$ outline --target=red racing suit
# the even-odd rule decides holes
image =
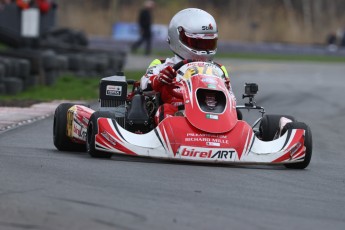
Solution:
[[[158,76],[161,70],[165,69],[168,66],[173,66],[183,60],[175,55],[174,57],[165,59],[165,60],[156,59],[152,61],[147,70],[145,75],[141,79],[140,84],[142,89],[145,90],[151,89],[155,91],[160,93],[161,99],[164,104],[158,108],[157,112],[155,116],[155,123],[157,124],[165,118],[174,115],[178,110],[178,106],[183,104],[182,100],[171,95],[170,85],[165,84],[158,80]],[[227,83],[230,87],[229,78],[227,71],[224,66],[220,65],[223,71],[225,76],[228,80],[226,80]],[[177,88],[172,90],[178,90]],[[229,86],[230,92],[231,90]]]

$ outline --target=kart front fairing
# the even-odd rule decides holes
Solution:
[[[161,122],[155,129],[148,133],[144,134],[137,134],[127,131],[117,124],[115,120],[106,118],[98,118],[98,133],[96,136],[96,149],[103,151],[133,155],[181,160],[206,162],[243,163],[265,163],[263,164],[278,163],[283,164],[288,162],[299,161],[305,156],[304,137],[304,130],[298,129],[289,130],[282,136],[275,140],[267,142],[262,141],[255,136],[250,126],[245,121],[238,121],[236,125],[231,131],[221,134],[217,134],[207,133],[195,128],[183,117],[168,117]]]
[[[182,66],[178,73],[177,77],[183,93],[183,98],[185,111],[184,112],[186,118],[193,126],[205,132],[214,133],[223,133],[231,130],[235,125],[237,121],[236,104],[235,98],[226,87],[224,82],[222,70],[216,64],[201,62],[193,62]],[[209,93],[215,94],[216,104],[213,108],[211,108],[205,104],[205,96]]]
[[[289,130],[282,136],[276,140],[265,142],[256,137],[251,126],[243,120],[237,120],[235,97],[227,90],[219,70],[211,63],[196,62],[184,65],[177,71],[184,101],[184,116],[167,117],[150,132],[145,134],[136,134],[123,129],[114,119],[98,118],[98,130],[95,140],[95,148],[98,150],[133,155],[161,158],[209,162],[273,163],[283,163],[302,160],[305,154],[304,139],[305,131],[298,129]],[[203,92],[213,91],[219,94],[217,108],[210,109],[203,105]]]

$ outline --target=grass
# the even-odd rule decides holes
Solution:
[[[6,50],[8,47],[4,44],[0,42],[0,52],[2,50]]]
[[[37,100],[41,101],[58,100],[94,100],[98,98],[98,90],[100,78],[96,77],[92,77],[86,78],[77,77],[71,74],[67,74],[62,76],[61,76],[53,86],[37,86],[29,89],[16,95],[6,95],[0,96],[0,100],[6,101],[17,100]],[[144,71],[128,71],[125,73],[128,79],[133,79],[137,80],[143,75]]]
[[[53,86],[36,86],[27,90],[16,95],[4,95],[0,96],[0,100],[6,101],[17,100],[37,100],[41,101],[60,100],[96,100],[98,97],[98,89],[100,78],[94,77],[78,77],[72,74],[67,74],[61,76]],[[129,71],[125,72],[127,79],[133,79],[138,80],[143,75],[144,71]]]

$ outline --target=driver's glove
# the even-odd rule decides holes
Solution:
[[[160,72],[157,76],[157,80],[162,83],[165,84],[169,85],[172,84],[173,80],[176,76],[176,72],[171,66],[167,66],[167,67],[160,71]]]

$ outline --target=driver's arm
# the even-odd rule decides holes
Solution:
[[[152,61],[148,68],[146,72],[143,76],[140,81],[140,85],[142,89],[147,91],[152,90],[152,84],[153,80],[159,73],[162,67],[160,67],[162,63],[162,61],[158,59],[156,59]]]
[[[157,59],[151,63],[146,73],[142,78],[141,81],[141,85],[143,90],[147,90],[150,88],[158,92],[159,92],[166,86],[168,86],[172,84],[174,78],[175,78],[176,74],[175,70],[169,65],[164,65],[161,60]]]

